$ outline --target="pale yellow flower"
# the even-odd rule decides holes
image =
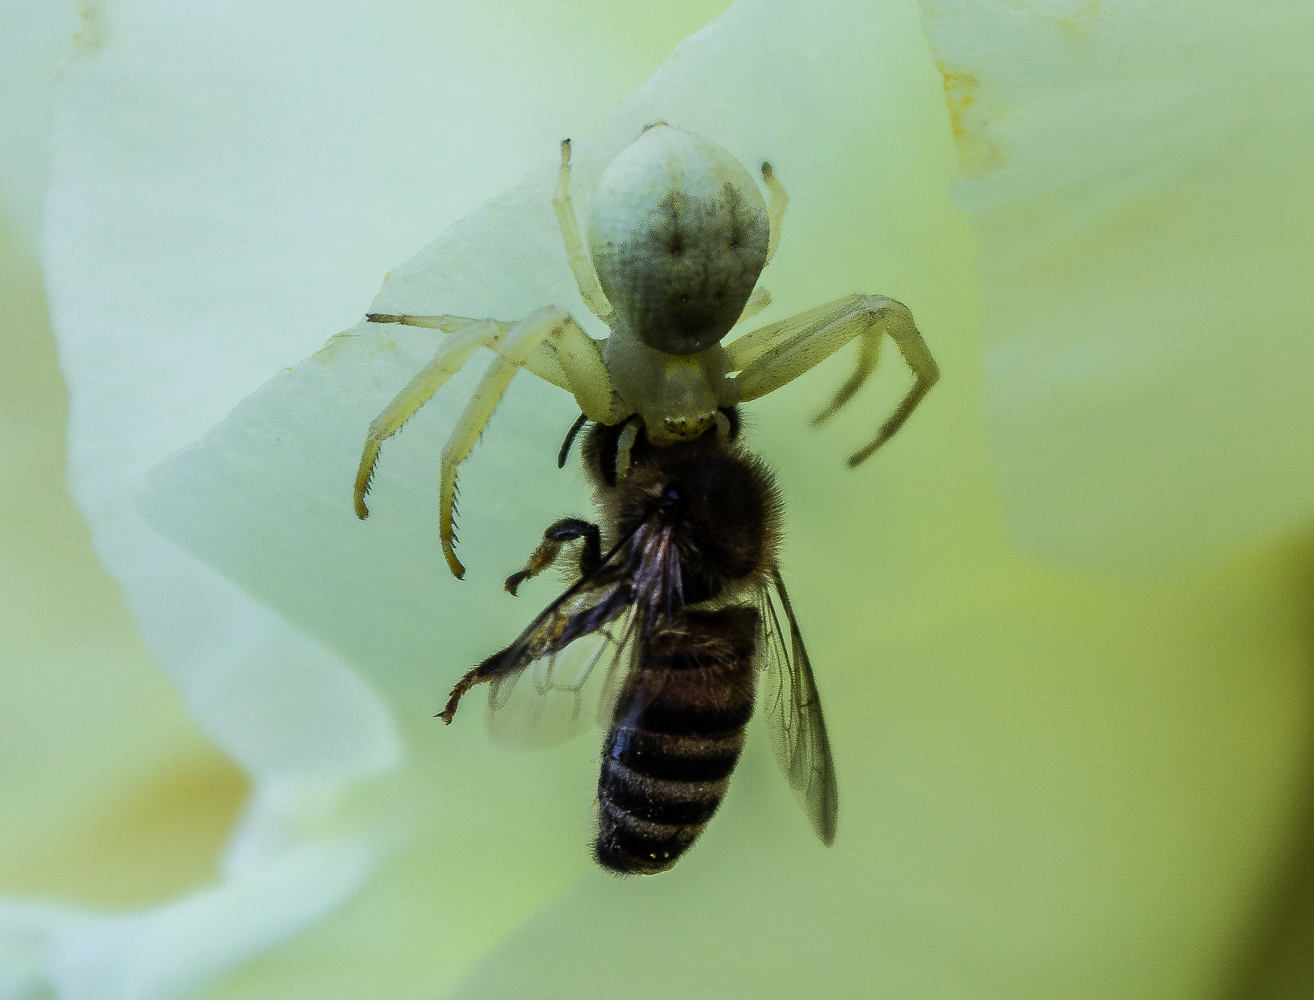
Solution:
[[[322,6],[176,11],[143,3],[97,8],[59,86],[45,264],[69,386],[74,491],[152,649],[204,731],[249,773],[255,790],[215,883],[152,911],[104,915],[11,904],[0,941],[26,946],[27,984],[67,997],[612,996],[1186,997],[1262,989],[1254,928],[1302,835],[1310,720],[1308,493],[1308,325],[1296,224],[1308,204],[1295,161],[1300,10],[1256,19],[1218,5],[937,5],[922,36],[916,9],[740,1],[625,101],[626,31],[555,9],[327,11]],[[463,584],[445,576],[434,527],[435,455],[478,370],[462,373],[385,451],[369,523],[353,518],[348,489],[366,423],[432,349],[425,335],[355,326],[389,268],[383,301],[510,317],[555,300],[582,316],[548,208],[557,139],[575,136],[580,190],[641,125],[660,116],[711,136],[749,163],[769,157],[793,198],[779,255],[764,276],[778,316],[859,289],[908,301],[941,362],[945,379],[891,446],[855,473],[843,464],[905,382],[895,360],[847,415],[816,433],[804,417],[844,370],[840,359],[748,410],[751,440],[778,471],[788,506],[786,566],[827,705],[842,783],[841,834],[830,852],[814,842],[755,731],[726,805],[695,850],[667,877],[619,883],[591,870],[585,849],[596,752],[586,739],[540,754],[507,754],[488,743],[474,713],[445,730],[430,718],[455,675],[515,633],[544,590],[512,603],[497,587],[550,518],[584,507],[582,485],[552,461],[574,409],[556,389],[520,378],[463,473]],[[1219,325],[1221,334],[1267,345],[1270,365],[1222,366],[1220,340],[1200,326],[1238,298],[1264,306]],[[958,214],[943,193],[960,161],[967,154]],[[1254,209],[1253,246],[1238,246],[1240,207]]]

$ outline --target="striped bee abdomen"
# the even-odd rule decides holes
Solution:
[[[620,874],[654,873],[670,869],[701,832],[721,801],[743,745],[745,727],[753,711],[758,613],[753,607],[732,606],[709,612],[689,611],[649,633],[640,654],[643,660],[632,672],[618,702],[604,748],[599,784],[599,826],[594,852],[600,865]]]

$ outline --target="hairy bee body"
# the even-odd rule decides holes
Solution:
[[[594,854],[600,865],[618,873],[654,873],[669,869],[697,837],[720,804],[743,746],[745,727],[754,709],[759,619],[757,608],[736,603],[703,611],[688,607],[716,603],[748,585],[758,585],[776,553],[780,504],[772,476],[762,464],[711,433],[688,443],[658,449],[638,440],[631,450],[628,474],[616,482],[608,449],[614,446],[612,428],[595,426],[584,444],[585,462],[593,477],[600,506],[621,535],[631,531],[665,501],[670,548],[677,553],[681,613],[663,617],[640,639],[636,660],[617,701],[604,745],[598,788],[599,812]]]
[[[584,442],[585,467],[593,482],[600,525],[569,517],[551,524],[525,570],[506,581],[511,591],[552,564],[564,545],[581,542],[578,579],[511,644],[466,673],[453,691],[442,717],[449,722],[462,695],[477,683],[491,682],[490,704],[496,711],[519,676],[534,666],[534,692],[545,698],[555,691],[579,694],[577,684],[557,685],[556,660],[575,641],[601,632],[614,653],[608,673],[620,678],[602,751],[594,859],[616,874],[652,874],[672,868],[717,811],[738,761],[764,667],[775,685],[764,701],[779,760],[824,843],[833,840],[837,798],[830,753],[811,671],[777,565],[782,502],[767,466],[736,443],[738,423],[733,411],[723,411],[725,431],[713,429],[693,440],[658,447],[641,431],[624,444],[625,427],[594,424]],[[779,622],[788,621],[788,645]]]

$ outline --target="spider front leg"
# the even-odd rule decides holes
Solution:
[[[564,379],[582,411],[593,421],[612,424],[628,415],[613,389],[599,347],[567,312],[550,305],[514,325],[497,345],[497,355],[482,378],[446,444],[442,453],[440,479],[440,539],[449,568],[458,579],[464,577],[464,567],[454,554],[454,515],[457,469],[470,452],[517,371],[528,364],[544,348],[554,355]]]
[[[370,323],[394,323],[440,330],[451,335],[439,345],[434,356],[395,397],[370,425],[354,485],[354,507],[358,518],[365,519],[370,515],[364,499],[368,492],[383,442],[397,432],[469,358],[480,345],[495,349],[514,324],[488,319],[479,320],[447,315],[430,316],[367,314]]]
[[[440,479],[440,540],[448,567],[459,580],[466,570],[454,554],[454,515],[457,468],[468,455],[517,371],[522,367],[571,393],[588,419],[611,424],[629,415],[614,391],[602,360],[601,349],[566,311],[550,305],[517,322],[466,319],[461,317],[371,316],[373,322],[394,322],[454,331],[439,347],[435,356],[372,423],[356,479],[356,509],[359,517],[369,516],[364,500],[382,442],[395,433],[482,344],[498,352],[462,413],[442,452]]]
[[[882,424],[875,439],[849,457],[850,467],[860,464],[897,432],[939,377],[939,368],[914,323],[911,313],[902,303],[880,296],[855,295],[816,308],[743,335],[726,347],[731,360],[727,370],[740,372],[733,380],[740,400],[749,401],[768,394],[807,371],[859,335],[862,339],[855,371],[814,419],[817,424],[829,419],[853,397],[875,368],[881,335],[889,333],[914,374],[915,382],[891,416]]]

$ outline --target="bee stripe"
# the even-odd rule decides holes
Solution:
[[[692,705],[692,699],[680,696],[663,698],[661,693],[649,704],[643,706],[630,724],[634,728],[656,733],[675,735],[698,735],[731,733],[741,731],[752,716],[753,702],[750,690],[749,696],[730,704]]]
[[[644,660],[629,678],[608,737],[599,778],[599,829],[594,853],[600,864],[617,872],[648,873],[668,869],[695,839],[720,805],[744,741],[744,728],[753,711],[755,673],[753,665],[758,617],[755,609],[733,606],[710,612],[688,612],[649,635]]]
[[[675,825],[703,825],[708,821],[719,805],[728,784],[728,779],[710,782],[695,782],[656,779],[630,770],[613,759],[603,762],[598,794],[614,806],[637,818],[657,823]]]
[[[617,731],[608,745],[608,756],[633,771],[653,778],[692,781],[716,781],[728,777],[736,765],[744,740],[742,730],[726,734],[707,736],[655,733],[627,727]]]
[[[634,817],[603,799],[599,811],[599,831],[594,850],[596,860],[604,867],[622,874],[646,874],[664,871],[672,867],[701,831],[703,826],[690,827],[657,823]]]

